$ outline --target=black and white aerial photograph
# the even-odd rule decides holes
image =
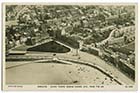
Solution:
[[[4,85],[10,88],[15,87],[13,88],[25,87],[21,85],[37,85],[36,89],[37,88],[46,87],[48,85],[55,88],[83,88],[82,84],[83,85],[89,85],[87,86],[83,86],[92,89],[99,87],[100,88],[108,86],[126,86],[123,88],[135,88],[137,80],[137,70],[136,66],[137,62],[136,54],[137,56],[136,39],[137,29],[136,4],[31,4],[24,4],[18,3],[16,4],[4,4],[3,22],[3,37],[4,63],[3,61],[4,69]],[[110,87],[110,89],[114,87]]]

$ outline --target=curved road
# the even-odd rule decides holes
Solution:
[[[101,45],[106,43],[107,41],[111,39],[113,34],[116,30],[115,28],[114,30],[112,30],[108,37],[109,38],[107,38],[102,41],[98,43],[97,44]]]

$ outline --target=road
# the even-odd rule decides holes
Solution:
[[[106,43],[108,41],[112,39],[112,36],[116,30],[117,29],[112,30],[108,37],[102,41],[96,44],[98,45],[102,45]]]

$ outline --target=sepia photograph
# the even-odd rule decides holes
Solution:
[[[30,3],[3,3],[3,28],[2,32],[3,36],[3,89],[6,90],[47,90],[51,89],[52,90],[62,89],[69,90],[73,89],[88,90],[137,90],[137,23],[137,4],[118,4],[112,3],[106,4],[102,3],[98,4],[84,4],[79,3],[79,4],[64,3],[60,4]]]

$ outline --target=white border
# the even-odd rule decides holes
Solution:
[[[105,2],[109,2],[110,3],[115,2],[120,3],[118,2],[130,3],[134,2],[132,3],[138,2],[138,0],[127,0],[128,1],[126,2],[126,0],[98,0],[99,1],[95,0],[94,1],[92,0],[68,0],[70,1],[62,0],[60,1],[56,0],[52,1],[54,0],[47,0],[47,2],[94,2],[99,3],[100,2],[104,3]],[[35,0],[34,1],[32,0],[26,0],[22,1],[18,0],[13,0],[12,2],[38,2],[38,1],[42,2],[46,2],[46,0],[37,0],[39,1]],[[140,36],[139,31],[138,33],[138,46],[140,46],[139,44],[140,44],[139,42],[140,42],[139,39],[140,41],[140,37],[139,36]],[[10,2],[12,1],[10,0],[1,0],[0,2]],[[2,36],[1,38],[2,34],[1,32],[0,34],[0,38],[2,42]],[[2,51],[1,50],[3,49],[0,49],[0,52],[2,56]],[[139,69],[140,64],[138,61],[138,67]],[[128,91],[125,93],[135,93],[131,91],[132,92],[128,92]],[[77,91],[73,93],[81,92],[82,91]],[[138,55],[138,60],[139,60],[140,56],[140,55]],[[1,24],[0,22],[0,29],[2,25]],[[139,49],[138,51],[138,54],[140,53]],[[2,19],[0,18],[1,23],[2,21]],[[0,14],[3,14],[1,12],[0,10]],[[138,31],[140,30],[138,26]],[[140,19],[137,20],[140,22]],[[140,12],[140,8],[138,11]],[[0,45],[2,43],[1,41]],[[140,76],[140,75],[138,76],[139,78]],[[53,91],[53,92],[57,93],[54,91]],[[139,88],[140,90],[140,85]],[[100,93],[102,92],[97,92]],[[108,92],[111,93],[113,92]],[[123,92],[118,92],[121,93]],[[139,23],[138,25],[140,25]],[[0,57],[1,59],[1,55]],[[61,92],[60,90],[59,92]],[[140,93],[140,91],[138,92]],[[139,16],[139,13],[138,14]]]

